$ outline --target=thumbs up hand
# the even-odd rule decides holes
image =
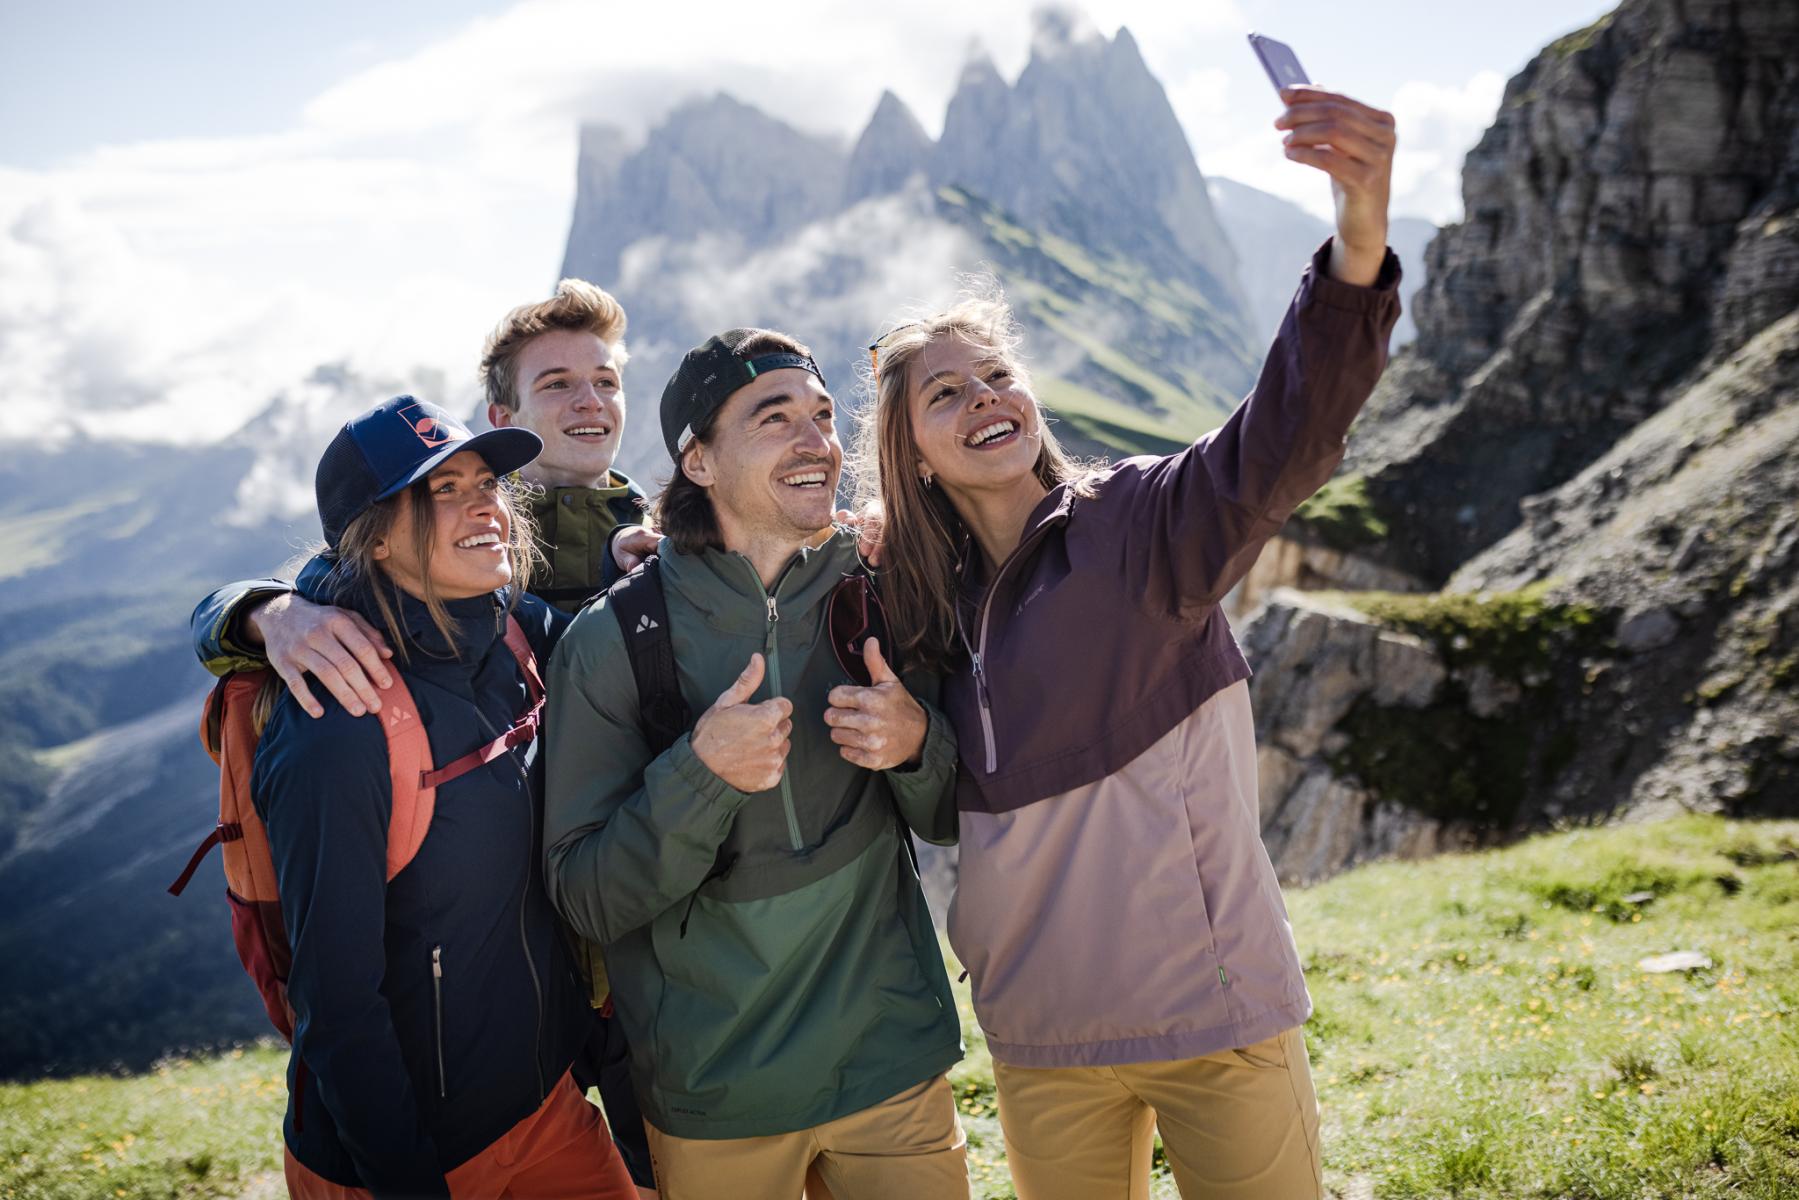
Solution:
[[[869,638],[862,653],[871,679],[871,686],[842,685],[831,690],[825,720],[844,760],[869,770],[886,770],[916,762],[920,758],[928,729],[928,718],[923,708],[913,699],[882,655],[878,639]]]
[[[746,668],[698,720],[691,738],[692,749],[703,765],[739,792],[756,793],[778,786],[790,746],[792,704],[781,696],[756,704],[747,703],[762,681],[765,669],[762,654],[753,654]]]

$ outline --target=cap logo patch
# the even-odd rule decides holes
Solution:
[[[424,412],[416,405],[410,405],[399,410],[399,414],[406,422],[424,445],[434,448],[444,445],[454,440],[467,440],[470,436],[468,430],[453,420],[435,417]]]

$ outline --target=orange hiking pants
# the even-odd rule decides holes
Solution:
[[[588,1102],[566,1072],[536,1112],[522,1120],[478,1154],[446,1174],[454,1200],[503,1200],[511,1196],[533,1200],[636,1200],[638,1193],[596,1107]],[[368,1190],[333,1184],[312,1172],[285,1151],[285,1177],[291,1200],[369,1200]]]

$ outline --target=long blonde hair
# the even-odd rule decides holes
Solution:
[[[883,507],[881,595],[897,650],[908,666],[944,672],[959,658],[956,630],[957,572],[971,535],[941,487],[926,487],[917,470],[920,459],[909,404],[915,366],[929,347],[944,339],[956,338],[995,354],[1028,392],[1030,378],[1017,353],[1023,334],[995,281],[977,280],[951,308],[897,326],[874,346],[863,384],[873,400],[861,412],[850,458],[859,503],[878,499]],[[1046,490],[1066,483],[1088,496],[1096,463],[1075,459],[1058,443],[1039,404],[1040,449],[1033,471]]]

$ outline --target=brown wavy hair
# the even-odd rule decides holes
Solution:
[[[927,348],[944,339],[958,339],[994,353],[1028,392],[1031,378],[1018,353],[1023,332],[995,281],[977,279],[953,307],[899,325],[881,339],[864,371],[864,391],[873,398],[861,412],[850,458],[859,504],[878,499],[884,509],[881,596],[898,653],[910,666],[944,672],[962,657],[956,631],[958,569],[971,544],[971,534],[941,487],[926,487],[918,473],[919,457],[909,402],[917,366]],[[1039,403],[1040,449],[1033,473],[1046,489],[1068,484],[1091,496],[1093,472],[1102,464],[1073,458],[1058,442]]]

